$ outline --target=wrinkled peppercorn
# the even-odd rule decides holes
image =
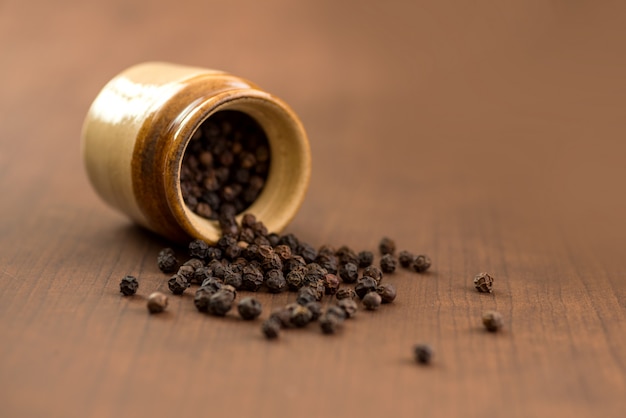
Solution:
[[[165,248],[159,252],[157,259],[157,263],[160,270],[165,273],[172,273],[176,271],[179,266],[179,262],[176,257],[173,248]]]
[[[224,316],[232,307],[233,302],[235,298],[235,294],[233,291],[225,290],[224,286],[214,294],[210,296],[208,304],[208,313],[213,315],[220,316]]]
[[[395,242],[389,238],[387,237],[383,237],[380,242],[379,244],[379,248],[381,255],[392,254],[392,256],[395,252],[396,248]]]
[[[349,288],[341,288],[336,292],[335,297],[339,300],[348,298],[351,299],[355,299],[357,296],[356,292],[353,289]]]
[[[287,284],[286,280],[283,275],[282,271],[277,269],[273,269],[266,272],[265,277],[265,283],[268,289],[272,293],[279,293],[283,291],[287,288]]]
[[[346,318],[353,318],[356,314],[358,310],[358,306],[356,302],[352,299],[348,298],[345,298],[338,301],[336,306],[337,306],[343,310],[345,314]]]
[[[308,286],[304,286],[299,289],[297,297],[296,302],[301,305],[306,305],[311,302],[318,301],[318,292],[314,289]]]
[[[396,288],[392,284],[388,283],[382,283],[376,287],[376,291],[381,297],[382,303],[390,303],[394,301],[396,297]]]
[[[290,322],[296,327],[303,327],[307,325],[312,320],[313,316],[312,312],[306,307],[298,304],[298,305],[294,307],[291,311]]]
[[[482,322],[487,331],[493,332],[497,332],[502,329],[503,325],[503,319],[501,314],[495,311],[485,311],[482,316]]]
[[[195,274],[195,270],[192,266],[183,264],[183,265],[179,267],[177,274],[177,275],[182,277],[188,282],[190,282],[194,280]]]
[[[412,267],[414,271],[419,273],[424,272],[431,266],[431,261],[429,257],[425,255],[419,255],[417,256],[416,256],[413,262]]]
[[[123,277],[120,283],[120,292],[125,296],[130,296],[135,294],[138,288],[138,283],[137,279],[133,276],[128,275]]]
[[[485,272],[483,272],[476,275],[473,282],[475,287],[479,292],[486,293],[492,293],[493,284],[494,280],[492,276]]]
[[[280,334],[281,324],[279,320],[275,318],[269,318],[263,322],[261,327],[263,335],[268,339],[274,339],[278,338]]]
[[[207,255],[207,251],[209,246],[205,241],[198,239],[191,241],[188,247],[190,257],[192,257],[201,259],[205,259]]]
[[[294,255],[283,263],[283,270],[284,274],[287,274],[297,268],[305,268],[306,264],[303,258],[299,256],[295,255]]]
[[[324,276],[324,277],[323,281],[325,290],[325,294],[329,295],[333,295],[337,293],[338,290],[340,285],[340,281],[338,277],[334,274],[329,273]]]
[[[362,251],[358,253],[358,265],[360,268],[364,268],[370,266],[373,262],[374,256],[372,252],[370,251]]]
[[[249,265],[243,268],[242,283],[242,289],[252,291],[258,291],[264,281],[264,277],[262,272],[256,267],[252,265]]]
[[[330,255],[322,254],[317,257],[315,261],[321,268],[325,269],[328,273],[337,274],[338,266],[338,258],[332,254]]]
[[[274,247],[274,251],[280,258],[283,263],[284,263],[292,257],[292,252],[290,247],[286,245],[282,244],[284,245],[278,245]]]
[[[200,268],[202,268],[204,267],[204,263],[201,259],[195,258],[191,258],[184,263],[182,264],[185,266],[189,266],[193,268],[195,270],[194,271]]]
[[[312,302],[310,302],[305,305],[308,308],[312,315],[311,321],[316,321],[321,316],[322,312],[322,306],[320,302],[316,301]]]
[[[240,315],[244,320],[253,320],[257,318],[262,312],[262,307],[261,303],[257,300],[251,297],[247,297],[242,299],[241,299],[237,305],[237,308]]]
[[[305,266],[298,266],[293,269],[287,274],[286,279],[289,289],[295,291],[301,288],[304,284],[307,270]]]
[[[203,312],[208,312],[209,300],[212,295],[217,291],[207,286],[208,287],[200,286],[196,291],[194,298],[194,304],[198,311]]]
[[[173,276],[168,280],[168,287],[171,292],[176,295],[182,295],[183,293],[190,285],[189,282],[182,276],[177,274]]]
[[[150,313],[158,313],[163,312],[166,308],[168,304],[168,297],[164,294],[160,292],[154,292],[149,295],[147,302],[147,307]]]
[[[237,289],[241,289],[243,285],[243,278],[242,273],[233,268],[232,265],[225,269],[224,276],[224,284],[229,285]]]
[[[415,359],[419,364],[423,364],[425,365],[431,363],[432,359],[434,353],[432,347],[428,344],[419,344],[414,347],[414,355]]]
[[[358,268],[356,264],[351,263],[347,263],[340,266],[338,273],[342,280],[346,283],[353,283],[357,281],[358,277]]]
[[[358,280],[357,284],[354,289],[357,295],[361,299],[363,299],[367,293],[376,291],[378,285],[376,281],[372,277],[366,276]]]
[[[374,310],[378,309],[382,301],[381,297],[378,293],[374,292],[370,292],[365,295],[362,300],[364,307],[368,310]]]
[[[406,251],[401,251],[399,254],[398,258],[400,265],[404,268],[410,268],[415,258],[415,255],[410,252]]]
[[[396,268],[396,261],[391,254],[386,254],[381,257],[380,263],[381,269],[384,273],[391,273],[395,272]]]

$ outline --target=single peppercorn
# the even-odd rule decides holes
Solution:
[[[377,310],[379,307],[382,301],[381,297],[378,293],[374,292],[370,292],[365,295],[362,300],[364,307],[368,310]]]
[[[339,259],[340,264],[346,264],[350,263],[359,266],[359,258],[356,252],[349,248],[344,246],[339,249],[337,255]]]
[[[120,292],[125,296],[130,296],[135,294],[138,288],[138,283],[137,279],[133,276],[128,275],[123,277],[120,283]]]
[[[340,308],[336,306],[331,306],[319,319],[320,327],[323,333],[328,335],[333,334],[338,330],[343,323],[345,319],[345,312]]]
[[[408,251],[401,251],[399,254],[398,258],[400,265],[404,268],[410,268],[415,258],[415,255]]]
[[[301,288],[304,284],[306,273],[307,271],[305,266],[298,266],[293,269],[287,274],[286,279],[287,284],[290,290],[295,291]]]
[[[492,276],[485,272],[481,272],[475,276],[473,281],[474,285],[478,292],[485,293],[492,293],[493,284],[494,280]]]
[[[358,256],[358,265],[360,268],[364,268],[369,266],[373,263],[374,255],[371,251],[362,251],[357,254]]]
[[[197,258],[191,258],[184,263],[182,264],[185,266],[189,266],[196,270],[200,268],[204,267],[204,263],[201,259]]]
[[[299,288],[297,297],[296,302],[301,305],[305,305],[311,302],[318,301],[318,294],[317,290],[307,286]]]
[[[304,282],[306,284],[316,283],[320,281],[325,279],[326,274],[329,272],[316,263],[312,262],[306,265],[306,272]]]
[[[395,242],[391,239],[387,237],[383,237],[380,242],[379,244],[379,248],[381,255],[392,254],[392,256],[395,252],[396,248]]]
[[[247,297],[242,299],[241,299],[237,305],[237,309],[242,319],[247,320],[253,320],[257,318],[262,312],[262,307],[261,303],[257,300],[251,297]]]
[[[306,243],[302,242],[300,242],[296,250],[296,253],[301,256],[302,256],[304,260],[308,263],[313,263],[316,258],[318,254],[316,249],[312,246]]]
[[[264,276],[260,269],[251,264],[244,267],[243,271],[242,280],[242,289],[252,291],[258,291],[264,281]]]
[[[295,325],[291,321],[292,312],[296,308],[297,304],[292,303],[285,306],[274,309],[270,315],[270,319],[274,319],[278,321],[282,328],[293,328]]]
[[[372,277],[377,283],[381,282],[383,278],[383,274],[381,270],[377,267],[373,265],[371,265],[363,270],[363,274],[362,272],[363,277]]]
[[[194,304],[198,311],[203,312],[208,312],[209,300],[212,295],[217,291],[207,286],[208,287],[200,286],[196,291],[194,298]]]
[[[430,363],[434,354],[432,347],[428,344],[418,344],[414,346],[414,353],[415,361],[421,364],[425,365]]]
[[[179,262],[175,255],[173,248],[163,248],[159,253],[157,259],[158,268],[165,273],[172,273],[176,271],[179,266]]]
[[[492,332],[497,332],[501,330],[503,326],[503,320],[502,316],[499,312],[493,311],[485,311],[482,316],[482,322],[487,331]]]
[[[358,268],[356,264],[350,263],[345,264],[341,265],[338,272],[340,276],[344,283],[353,283],[357,281],[358,277]]]
[[[340,285],[340,281],[338,277],[334,274],[329,273],[324,276],[323,282],[325,290],[325,294],[329,295],[333,295],[337,293],[338,290]]]
[[[353,299],[347,298],[338,301],[336,306],[337,306],[343,310],[345,314],[346,318],[353,318],[356,314],[358,310],[358,305]]]
[[[177,274],[177,275],[182,277],[188,282],[190,282],[194,280],[195,273],[195,269],[192,266],[183,264],[183,265],[179,267]]]
[[[380,260],[380,264],[382,272],[387,273],[391,273],[395,272],[397,264],[396,260],[394,259],[393,255],[389,254],[386,254],[382,256]]]
[[[317,301],[312,301],[303,306],[305,306],[308,308],[312,315],[311,321],[316,321],[321,316],[322,312],[322,307],[321,303]]]
[[[168,287],[171,292],[176,295],[182,295],[183,293],[190,285],[189,282],[182,276],[177,274],[173,276],[168,280]]]
[[[223,256],[222,251],[221,249],[215,246],[212,246],[207,249],[206,254],[206,261],[209,262],[213,260],[221,260]]]
[[[263,259],[261,263],[263,270],[267,271],[273,269],[282,271],[283,266],[280,258],[277,254],[273,253],[272,255],[268,257]]]
[[[354,289],[357,295],[360,299],[364,298],[366,294],[376,291],[378,285],[376,281],[372,278],[368,276],[366,276],[358,280],[357,284]]]
[[[281,270],[276,269],[272,269],[265,273],[265,283],[268,289],[272,293],[279,293],[284,291],[287,287],[287,282]]]
[[[420,255],[416,256],[411,266],[415,272],[421,273],[426,271],[431,265],[431,261],[429,257],[425,255]]]
[[[197,239],[190,242],[188,248],[190,257],[198,258],[201,259],[205,259],[207,255],[207,251],[209,246],[204,240]]]
[[[275,318],[269,318],[262,323],[261,328],[262,332],[267,339],[274,339],[278,338],[280,334],[281,324],[279,320]]]
[[[312,312],[306,307],[298,304],[291,310],[290,323],[296,327],[303,327],[307,325],[312,320],[313,316]]]
[[[155,314],[153,313],[158,313],[163,312],[166,308],[168,304],[168,297],[164,294],[160,292],[154,292],[149,295],[147,302],[147,307],[150,313]]]
[[[337,305],[330,305],[326,310],[324,314],[324,315],[329,316],[327,315],[335,316],[341,320],[343,320],[347,319],[347,314],[345,310]]]
[[[353,289],[349,288],[341,288],[336,292],[335,297],[339,300],[345,299],[347,298],[351,299],[355,299],[357,296],[356,292]]]
[[[396,288],[392,284],[388,283],[383,283],[377,286],[376,291],[381,297],[382,303],[390,303],[394,301],[396,297]]]
[[[292,257],[292,252],[290,247],[286,245],[282,244],[283,245],[278,245],[274,247],[274,251],[280,258],[283,263],[283,264]]]
[[[232,307],[233,302],[235,298],[235,294],[233,291],[225,290],[223,287],[214,294],[210,296],[208,303],[208,313],[213,315],[220,316],[224,316]]]
[[[224,284],[229,285],[237,289],[241,289],[243,285],[243,278],[242,273],[233,268],[232,265],[225,269],[224,276]]]
[[[306,267],[306,263],[302,257],[295,255],[294,255],[283,263],[283,270],[284,274],[287,274],[297,268],[304,268]]]

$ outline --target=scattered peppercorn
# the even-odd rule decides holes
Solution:
[[[322,312],[322,307],[321,303],[317,301],[312,301],[303,306],[305,306],[308,308],[312,315],[311,321],[316,321],[321,316]]]
[[[275,339],[279,337],[280,333],[281,325],[280,321],[275,318],[269,318],[263,322],[261,328],[264,335],[267,339]]]
[[[287,284],[286,280],[283,275],[282,271],[277,269],[273,269],[266,272],[265,277],[265,283],[268,289],[272,293],[279,293],[283,291],[287,288]]]
[[[485,311],[482,316],[482,322],[487,331],[493,332],[497,332],[501,330],[503,326],[503,319],[501,314],[495,311]]]
[[[494,280],[492,276],[485,272],[477,274],[474,278],[474,285],[478,292],[487,293],[492,293],[493,284]]]
[[[339,288],[340,284],[339,278],[334,274],[330,273],[329,273],[324,276],[323,282],[325,289],[325,294],[329,295],[333,295],[336,294]]]
[[[426,271],[431,265],[431,261],[429,257],[425,255],[417,255],[412,263],[412,267],[415,272],[421,273]]]
[[[313,316],[312,312],[306,307],[298,304],[291,310],[291,314],[290,321],[294,326],[299,327],[303,327],[307,325],[312,320]]]
[[[434,352],[432,348],[429,344],[417,344],[414,348],[414,356],[416,361],[420,364],[426,365],[431,363]]]
[[[165,273],[173,273],[178,269],[179,263],[172,248],[165,248],[159,252],[157,259],[157,263],[160,270]]]
[[[377,310],[382,302],[382,298],[381,297],[378,293],[374,292],[370,292],[365,295],[362,300],[364,307],[368,310]]]
[[[125,296],[130,296],[135,294],[138,288],[138,283],[137,279],[133,276],[128,275],[122,278],[120,282],[120,292]]]
[[[160,292],[154,292],[149,295],[147,302],[147,307],[150,313],[155,314],[153,313],[158,313],[163,312],[166,308],[168,304],[168,297],[164,294]]]
[[[398,258],[400,265],[404,268],[410,268],[415,258],[415,255],[408,251],[401,251],[399,254]]]
[[[357,281],[358,277],[358,268],[356,264],[351,263],[347,263],[340,266],[339,271],[339,275],[343,281],[343,282],[348,283],[353,283]]]
[[[207,253],[209,246],[205,241],[198,239],[191,241],[188,247],[190,256],[201,259],[206,259]]]
[[[178,274],[172,276],[168,281],[168,287],[171,292],[176,295],[182,295],[185,290],[190,286],[189,282],[182,276]]]
[[[224,289],[225,286],[209,297],[208,305],[208,313],[218,316],[224,316],[232,307],[233,302],[235,298],[235,293]]]
[[[373,265],[371,265],[363,270],[363,277],[372,277],[378,283],[382,282],[383,275],[382,270],[377,267]]]
[[[361,299],[363,299],[367,293],[375,291],[378,285],[376,281],[372,277],[366,276],[358,280],[357,284],[354,289],[357,295]]]
[[[240,315],[244,320],[253,320],[257,318],[262,312],[262,307],[261,303],[257,300],[251,297],[247,297],[242,299],[241,299],[237,305],[237,308]]]
[[[379,248],[381,255],[392,254],[392,256],[395,252],[396,248],[395,242],[389,238],[387,237],[383,237],[380,242],[379,244]]]
[[[383,283],[377,286],[376,291],[381,297],[381,303],[390,303],[394,301],[396,297],[396,288],[392,284],[388,283]]]
[[[394,255],[388,254],[384,254],[380,260],[380,264],[382,272],[387,273],[391,273],[395,272],[396,268],[396,261],[393,256]]]
[[[362,251],[357,254],[358,258],[358,265],[360,268],[364,268],[370,266],[373,262],[374,256],[372,252],[370,251]]]
[[[353,318],[356,314],[358,310],[358,305],[353,299],[347,298],[338,301],[336,306],[337,306],[343,310],[345,314],[346,318]]]

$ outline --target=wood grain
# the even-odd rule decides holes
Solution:
[[[626,406],[626,270],[623,263],[626,163],[625,8],[621,2],[563,1],[456,2],[290,1],[179,2],[149,1],[54,2],[5,0],[0,7],[0,279],[0,417],[219,416],[505,416],[622,417]],[[361,312],[337,337],[324,338],[315,327],[288,333],[272,344],[261,337],[258,323],[240,323],[234,314],[222,320],[197,314],[189,294],[172,298],[167,315],[147,316],[144,297],[155,289],[166,289],[166,277],[157,270],[154,257],[167,242],[135,226],[100,202],[87,182],[78,149],[81,121],[98,90],[115,74],[132,64],[154,59],[221,69],[249,79],[288,102],[303,120],[313,147],[313,175],[306,201],[288,230],[314,245],[326,243],[373,250],[382,235],[394,237],[400,247],[431,255],[434,271],[422,276],[403,271],[386,278],[398,286],[398,300],[374,313]],[[493,336],[480,329],[480,314],[487,309],[499,309],[506,321],[505,332]],[[412,362],[411,346],[418,341],[431,342],[437,351],[433,367],[419,367]],[[494,295],[478,294],[472,287],[472,277],[483,270],[496,277]],[[141,295],[124,299],[118,292],[119,279],[127,274],[139,275]],[[267,311],[295,298],[293,294],[258,294]]]

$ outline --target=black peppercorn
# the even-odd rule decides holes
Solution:
[[[337,274],[338,266],[338,258],[333,255],[319,254],[314,263],[318,264],[322,268],[326,270],[328,273]]]
[[[336,256],[339,258],[340,264],[346,264],[350,263],[359,266],[359,258],[356,252],[346,246],[340,247],[336,254]]]
[[[380,242],[379,244],[379,248],[381,255],[390,254],[394,255],[396,248],[396,246],[394,241],[387,237],[383,237]]]
[[[282,262],[280,258],[277,254],[273,253],[272,255],[267,257],[263,259],[262,264],[262,268],[266,271],[274,269],[278,270],[282,270],[283,267]]]
[[[221,260],[223,256],[221,249],[217,247],[213,246],[212,246],[207,249],[206,256],[206,261],[209,262],[213,260]]]
[[[175,272],[178,268],[179,262],[176,257],[173,249],[169,248],[165,248],[158,253],[157,263],[160,270],[165,273],[171,273]]]
[[[348,283],[353,283],[357,281],[358,277],[358,268],[356,264],[350,263],[345,264],[341,265],[338,271],[339,275],[343,281],[343,282]]]
[[[429,257],[425,255],[419,255],[417,256],[416,256],[413,262],[412,267],[414,271],[419,273],[424,272],[431,266],[431,261]]]
[[[316,321],[321,316],[322,312],[322,307],[321,303],[317,301],[312,301],[303,306],[305,306],[308,308],[312,315],[311,321]]]
[[[299,242],[298,240],[292,233],[281,236],[278,243],[286,245],[290,247],[292,251],[292,252],[296,252],[297,248],[298,250]]]
[[[324,277],[323,281],[325,290],[325,294],[329,295],[333,295],[337,293],[338,290],[340,285],[340,281],[338,277],[334,274],[329,273],[324,276]]]
[[[264,277],[262,272],[256,267],[252,265],[249,265],[243,268],[242,283],[242,289],[252,291],[258,291],[264,281]]]
[[[482,272],[475,276],[473,281],[475,287],[479,292],[486,293],[492,293],[493,284],[494,280],[492,276],[485,272]]]
[[[263,322],[261,327],[263,335],[268,339],[274,339],[278,338],[280,334],[281,324],[279,320],[275,318],[269,318]]]
[[[405,251],[400,251],[398,259],[400,264],[403,268],[410,268],[415,258],[415,254],[414,256],[411,252]]]
[[[370,266],[373,262],[374,256],[372,252],[370,251],[362,251],[358,253],[358,265],[360,268],[364,268]]]
[[[189,253],[190,257],[192,257],[201,259],[205,259],[207,255],[207,251],[209,246],[204,240],[197,239],[190,242],[188,247],[189,249]]]
[[[297,327],[303,327],[307,325],[312,320],[313,316],[312,312],[306,307],[298,304],[291,311],[291,315],[290,320],[291,324]]]
[[[215,277],[209,277],[202,282],[201,287],[202,288],[207,288],[208,291],[212,294],[216,292],[221,289],[224,285],[224,283],[219,279]]]
[[[342,323],[343,321],[337,317],[332,315],[323,315],[319,320],[319,322],[321,329],[324,334],[334,334]]]
[[[150,313],[158,313],[163,312],[166,308],[168,304],[168,297],[164,294],[160,292],[155,292],[150,294],[147,300],[147,307]]]
[[[497,332],[502,329],[503,325],[503,319],[501,314],[495,311],[485,311],[482,316],[482,322],[487,331],[493,332]]]
[[[317,251],[315,248],[308,244],[303,242],[300,242],[296,250],[296,253],[301,256],[302,256],[304,260],[308,263],[313,263],[317,256]]]
[[[390,303],[394,301],[396,297],[396,288],[392,284],[388,283],[382,283],[376,287],[376,291],[381,297],[382,303]]]
[[[229,285],[237,289],[241,289],[243,285],[243,277],[241,273],[235,269],[231,266],[228,267],[230,268],[226,268],[224,274],[224,284]]]
[[[201,259],[195,258],[190,258],[190,259],[186,261],[183,265],[185,266],[189,266],[196,270],[200,268],[204,267],[204,263]]]
[[[345,298],[338,301],[336,306],[337,306],[343,310],[345,314],[346,318],[353,318],[356,314],[358,310],[358,306],[356,302],[352,299],[348,298]]]
[[[198,311],[203,312],[208,312],[209,301],[210,297],[218,290],[214,290],[210,287],[206,287],[202,286],[196,290],[194,297],[194,304]]]
[[[135,294],[138,288],[138,283],[137,279],[133,276],[128,275],[123,278],[120,283],[120,292],[125,296],[130,296]]]
[[[177,274],[173,276],[168,280],[168,287],[171,292],[176,295],[180,295],[190,286],[189,282],[182,276]]]
[[[318,301],[317,298],[318,294],[316,290],[308,286],[304,286],[299,289],[297,297],[296,302],[301,305],[305,305],[311,302]]]
[[[396,261],[391,254],[387,254],[383,255],[380,261],[381,270],[385,273],[391,273],[395,272],[396,268]]]
[[[240,315],[244,320],[253,320],[257,318],[262,312],[262,307],[261,303],[257,300],[251,297],[247,297],[242,299],[241,299],[237,305],[237,308]]]
[[[287,274],[286,279],[289,288],[293,291],[300,289],[304,284],[307,270],[305,266],[298,266],[293,269]]]
[[[290,247],[286,245],[282,244],[283,245],[278,245],[274,247],[274,251],[280,258],[283,263],[283,264],[292,257],[292,252]]]
[[[357,284],[354,289],[357,295],[361,299],[363,299],[367,293],[376,291],[378,285],[376,281],[372,277],[366,276],[358,280]]]
[[[378,293],[374,292],[370,292],[365,295],[362,300],[364,307],[368,310],[377,310],[379,307],[382,301],[381,297]]]
[[[210,296],[208,304],[208,313],[218,316],[224,316],[232,307],[233,302],[235,298],[235,293],[231,291],[222,288],[212,295]]]
[[[356,293],[353,289],[349,288],[341,288],[336,292],[335,297],[339,300],[348,298],[350,299],[354,299],[357,297]]]
[[[177,275],[182,277],[188,282],[190,282],[194,280],[195,273],[195,269],[192,266],[183,264],[184,265],[180,266],[178,270]]]
[[[419,344],[414,347],[414,355],[415,359],[419,364],[423,364],[425,365],[430,363],[432,359],[434,353],[432,347],[428,344]]]
[[[268,289],[272,293],[279,293],[283,291],[287,288],[287,282],[281,270],[275,269],[271,269],[273,270],[268,270],[265,274],[265,283]]]

